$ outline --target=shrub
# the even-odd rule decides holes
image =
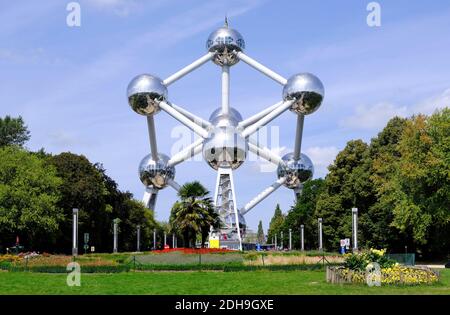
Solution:
[[[370,250],[357,253],[350,253],[345,255],[344,266],[350,270],[359,271],[364,271],[369,263],[378,263],[382,269],[387,268],[393,267],[396,263],[395,261],[388,258],[385,254],[385,250],[370,249]]]

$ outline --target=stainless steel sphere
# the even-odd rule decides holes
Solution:
[[[205,141],[203,147],[203,156],[205,160],[213,169],[217,170],[219,167],[237,169],[245,161],[248,149],[248,145],[245,139],[238,133],[234,127],[214,127]]]
[[[139,166],[139,176],[142,183],[147,187],[151,186],[158,189],[162,189],[167,186],[169,179],[174,179],[175,173],[175,168],[172,166],[168,166],[169,157],[163,154],[158,154],[158,161],[155,162],[150,155],[145,156],[141,162]]]
[[[242,122],[242,117],[240,113],[235,109],[231,107],[230,106],[228,114],[224,114],[221,108],[216,109],[210,116],[209,120],[214,126],[219,127],[237,126],[237,125],[241,120]]]
[[[297,113],[306,115],[315,112],[320,106],[324,97],[324,87],[321,81],[315,76],[309,73],[300,73],[302,74],[297,74],[289,78],[283,90],[283,99],[284,101],[296,99],[291,108],[291,110]]]
[[[212,61],[218,65],[228,65],[230,66],[236,64],[239,60],[232,51],[243,51],[245,48],[245,42],[241,34],[237,31],[226,26],[220,28],[216,30],[210,34],[206,43],[206,47],[208,51],[216,53]]]
[[[285,163],[285,165],[281,164],[278,166],[277,173],[278,178],[286,177],[286,181],[284,184],[287,188],[294,189],[299,188],[301,184],[305,182],[313,177],[314,169],[313,164],[309,157],[305,154],[301,153],[299,160],[295,161],[293,153],[289,153],[282,157],[282,159]]]
[[[149,74],[143,74],[135,77],[128,86],[127,95],[129,104],[134,111],[142,115],[152,115],[159,111],[159,102],[167,99],[167,89],[160,78]]]

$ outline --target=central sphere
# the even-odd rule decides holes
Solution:
[[[206,47],[209,52],[215,52],[216,54],[212,61],[218,65],[227,65],[231,66],[237,63],[239,60],[232,51],[243,51],[245,48],[245,42],[241,34],[237,31],[233,29],[226,27],[221,27],[210,34],[206,43]]]
[[[143,74],[135,77],[129,84],[127,90],[127,95],[129,104],[134,111],[142,115],[152,115],[159,111],[159,102],[167,99],[167,89],[160,78],[149,74]]]
[[[213,169],[218,170],[219,167],[237,169],[245,161],[248,149],[247,141],[239,134],[234,126],[228,126],[219,127],[215,126],[211,131],[203,146],[203,156],[205,160]]]
[[[289,153],[282,157],[282,159],[286,165],[279,164],[277,171],[278,178],[286,177],[286,180],[284,184],[286,187],[292,189],[299,188],[301,184],[312,178],[314,171],[313,163],[306,154],[301,153],[299,161],[294,160],[294,153]]]
[[[169,157],[163,154],[158,154],[158,161],[154,162],[150,154],[143,158],[139,166],[139,176],[142,183],[147,187],[151,186],[157,189],[162,189],[167,186],[169,179],[174,179],[175,173],[175,168],[172,166],[168,166]]]

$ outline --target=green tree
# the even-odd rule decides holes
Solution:
[[[302,192],[294,206],[289,211],[284,222],[283,230],[287,231],[292,228],[292,239],[293,247],[297,247],[300,248],[300,225],[304,225],[305,247],[310,249],[317,248],[318,239],[317,230],[317,218],[315,214],[316,205],[318,198],[323,191],[325,186],[323,179],[308,180],[303,186]]]
[[[36,250],[47,250],[56,239],[55,235],[58,230],[63,219],[63,213],[58,204],[61,197],[60,190],[62,180],[58,177],[54,167],[46,164],[43,160],[18,147],[11,146],[0,148],[0,247],[12,246],[16,235],[20,236],[21,242],[28,248]]]
[[[0,147],[8,145],[16,145],[21,146],[30,139],[30,133],[27,128],[21,116],[17,118],[12,118],[8,115],[4,118],[0,118]]]
[[[367,163],[369,154],[368,145],[361,140],[353,140],[348,142],[346,146],[337,156],[333,164],[329,166],[329,172],[325,179],[325,189],[320,195],[317,201],[315,216],[323,218],[323,243],[325,248],[332,250],[339,248],[339,240],[351,236],[351,207],[358,207],[360,214],[364,214],[373,202],[373,197],[372,186],[370,182],[370,174]]]
[[[47,157],[48,163],[56,167],[58,176],[64,180],[60,187],[61,197],[58,203],[59,207],[63,209],[65,218],[58,231],[58,241],[55,247],[55,251],[62,252],[68,252],[71,247],[72,209],[79,208],[79,234],[90,233],[90,245],[95,246],[97,251],[110,252],[112,248],[113,220],[118,217],[121,221],[119,243],[119,251],[130,251],[136,249],[136,233],[137,225],[141,225],[141,237],[143,250],[153,234],[153,230],[157,225],[152,211],[144,207],[142,203],[134,200],[132,193],[120,191],[116,182],[107,175],[105,170],[101,164],[92,164],[86,157],[66,152],[58,155]]]
[[[169,222],[173,231],[182,235],[184,240],[184,246],[189,247],[193,246],[198,235],[201,237],[201,243],[203,247],[211,227],[216,228],[220,227],[220,219],[218,214],[215,210],[211,198],[208,197],[209,191],[197,181],[193,181],[195,182],[187,183],[181,187],[178,193],[180,200],[175,203],[172,208]]]
[[[435,253],[447,254],[450,236],[450,212],[449,208],[450,200],[450,179],[449,175],[450,165],[450,109],[446,108],[428,117],[421,115],[414,117],[407,122],[397,147],[399,158],[393,159],[389,165],[379,162],[376,167],[378,172],[385,175],[376,179],[379,186],[379,201],[380,207],[391,209],[393,217],[391,226],[397,228],[401,233],[409,236],[412,240],[413,246],[428,254]]]
[[[268,236],[268,241],[271,242],[275,237],[275,235],[277,235],[278,243],[279,245],[280,241],[280,233],[282,230],[285,218],[285,217],[282,212],[280,207],[277,203],[274,214],[271,220],[269,225]]]
[[[257,240],[259,244],[264,244],[265,242],[265,237],[263,228],[262,223],[262,221],[260,220],[258,225],[257,236]]]

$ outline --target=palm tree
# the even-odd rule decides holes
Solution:
[[[203,248],[211,227],[216,228],[220,227],[220,219],[218,214],[215,210],[211,198],[208,197],[209,191],[197,181],[183,184],[178,193],[180,200],[176,202],[171,209],[170,222],[173,231],[182,234],[184,239],[184,247],[192,247],[192,240],[195,242],[197,235],[201,234],[202,244]]]

